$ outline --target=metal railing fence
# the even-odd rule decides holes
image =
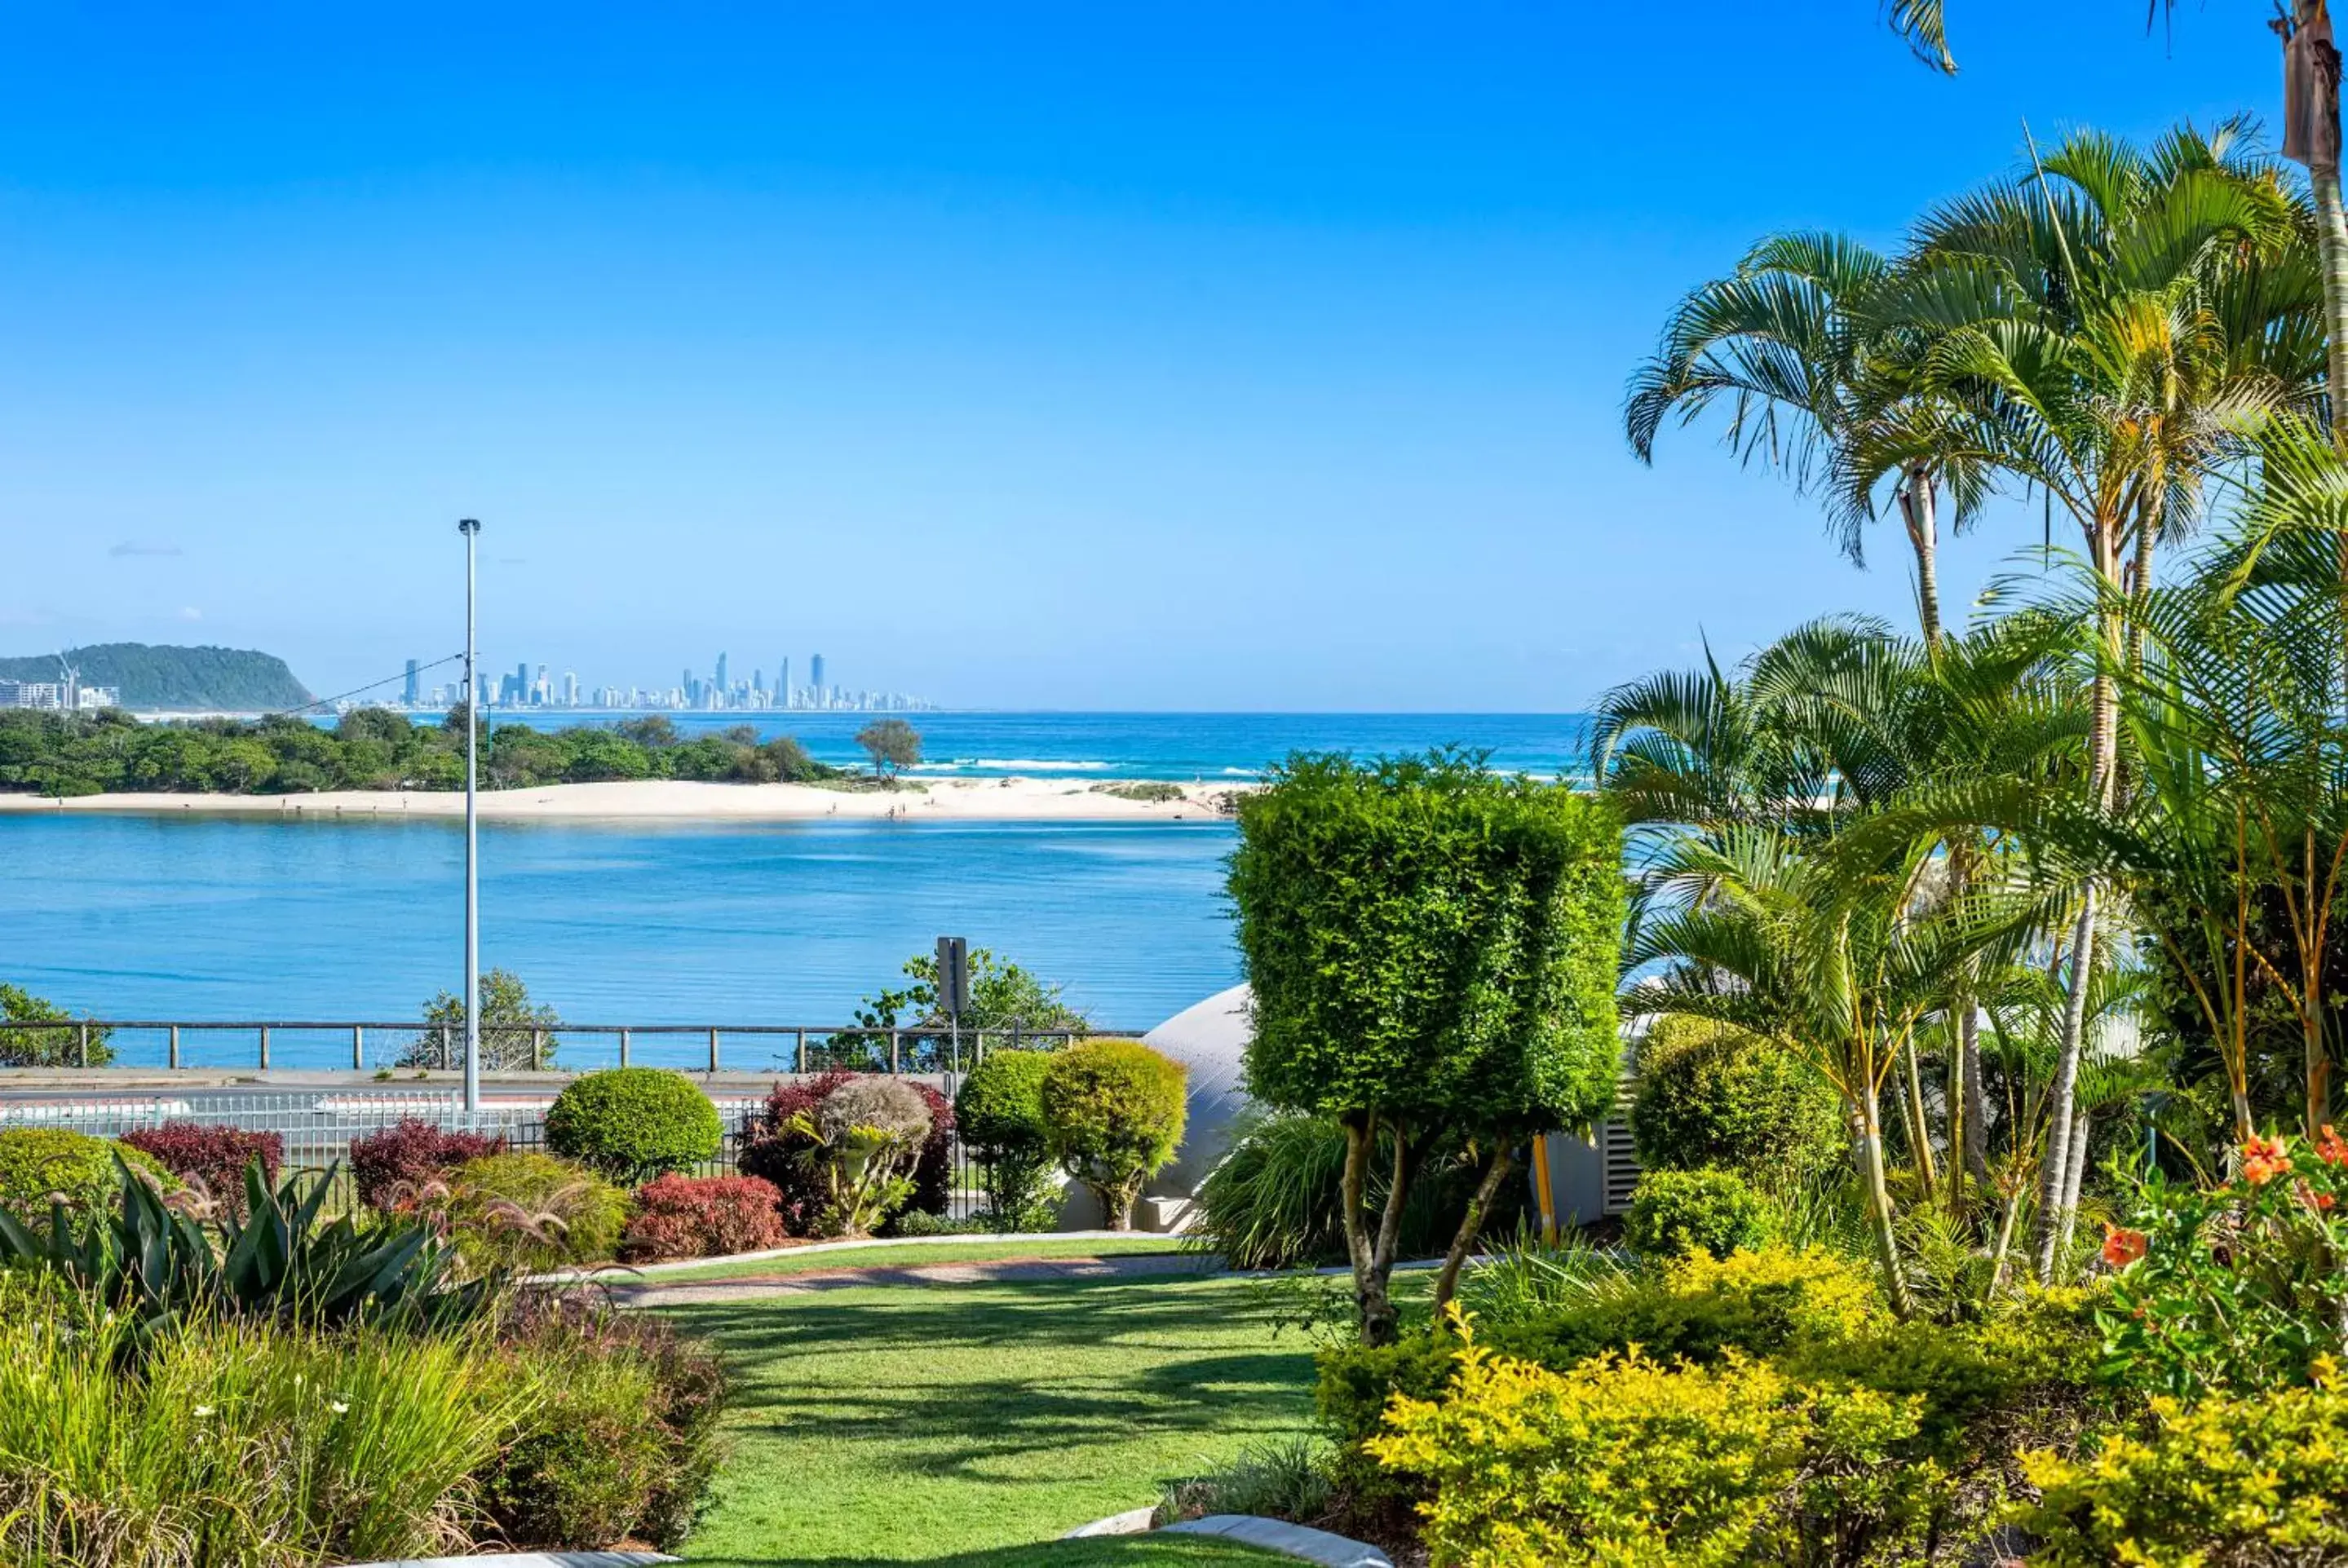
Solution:
[[[1143,1030],[1014,1025],[983,1030],[824,1024],[491,1024],[482,1029],[482,1071],[579,1072],[616,1066],[650,1065],[715,1074],[722,1071],[809,1073],[839,1069],[921,1074],[964,1072],[993,1048],[1049,1049],[1084,1034],[1139,1036]],[[461,1069],[464,1046],[461,1022],[335,1020],[151,1020],[91,1019],[0,1021],[0,1067],[124,1067],[226,1071],[294,1069],[386,1072]]]

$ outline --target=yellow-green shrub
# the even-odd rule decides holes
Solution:
[[[67,1129],[28,1127],[0,1131],[0,1206],[23,1220],[45,1221],[54,1201],[62,1201],[71,1214],[81,1216],[110,1205],[119,1187],[117,1155],[137,1173],[167,1191],[177,1190],[180,1184],[152,1156],[135,1147]]]
[[[2016,1512],[2016,1522],[2043,1542],[2032,1561],[2054,1568],[2123,1563],[2151,1568],[2215,1568],[2221,1564],[2312,1563],[2348,1561],[2348,1404],[2334,1369],[2326,1368],[2325,1386],[2281,1388],[2258,1397],[2211,1396],[2189,1407],[2168,1396],[2152,1400],[2149,1433],[2109,1432],[2090,1455],[2072,1461],[2043,1450],[2025,1458],[2025,1472],[2042,1498]]]
[[[1930,1465],[1891,1466],[1894,1446],[1916,1432],[1919,1403],[1867,1390],[1803,1388],[1772,1368],[1731,1353],[1715,1367],[1659,1364],[1635,1350],[1594,1358],[1561,1373],[1467,1346],[1460,1352],[1452,1392],[1439,1402],[1398,1398],[1387,1416],[1388,1433],[1365,1445],[1382,1466],[1432,1484],[1432,1495],[1419,1506],[1435,1562],[1479,1568],[1535,1563],[1673,1565],[1705,1568],[1796,1555],[1811,1519],[1841,1540],[1899,1530],[1922,1513],[1908,1501],[1931,1490],[1937,1475]]]
[[[613,1256],[626,1220],[626,1193],[590,1170],[544,1153],[513,1152],[467,1161],[449,1174],[444,1210],[450,1237],[468,1263],[479,1269],[548,1269],[576,1263],[606,1261]]]

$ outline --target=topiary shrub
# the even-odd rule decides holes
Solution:
[[[1137,1040],[1086,1039],[1050,1055],[1039,1089],[1051,1155],[1097,1195],[1107,1229],[1129,1229],[1133,1206],[1148,1177],[1170,1163],[1179,1146],[1186,1118],[1186,1069]]]
[[[1769,1239],[1768,1208],[1748,1183],[1731,1171],[1707,1170],[1649,1172],[1640,1179],[1624,1227],[1624,1240],[1635,1251],[1646,1256],[1670,1258],[1699,1250],[1721,1259],[1735,1252],[1757,1248]]]
[[[585,1164],[617,1181],[633,1184],[711,1158],[724,1139],[718,1113],[705,1094],[680,1073],[651,1068],[624,1068],[586,1074],[567,1084],[550,1109],[545,1124],[546,1146],[555,1153]]]
[[[468,1263],[479,1271],[513,1270],[536,1271],[613,1258],[627,1216],[626,1193],[592,1170],[541,1153],[510,1152],[465,1163],[448,1174],[446,1197],[431,1206],[444,1217],[449,1237]]]
[[[26,1221],[46,1219],[54,1202],[62,1202],[72,1215],[82,1216],[111,1208],[119,1188],[116,1158],[164,1191],[177,1190],[180,1183],[154,1158],[136,1147],[64,1129],[20,1128],[0,1132],[0,1208]]]
[[[781,1193],[784,1222],[792,1235],[814,1235],[819,1230],[830,1193],[821,1161],[808,1158],[818,1143],[810,1125],[800,1122],[839,1086],[870,1075],[837,1069],[804,1079],[778,1082],[754,1124],[736,1163],[741,1173],[770,1182]],[[922,1100],[931,1117],[931,1127],[912,1168],[911,1195],[903,1206],[942,1215],[949,1205],[955,1117],[953,1108],[940,1092],[915,1080],[901,1080]]]
[[[283,1159],[283,1135],[274,1132],[248,1131],[227,1125],[179,1122],[126,1132],[118,1142],[145,1153],[175,1175],[200,1187],[206,1195],[241,1213],[245,1201],[245,1172],[255,1159],[261,1161],[267,1185],[275,1188]]]
[[[681,1545],[708,1504],[712,1477],[724,1452],[719,1425],[728,1393],[723,1366],[716,1353],[647,1314],[618,1313],[580,1299],[529,1301],[508,1331],[508,1347],[530,1411],[483,1480],[480,1504],[499,1534],[513,1547],[559,1548],[642,1540],[668,1550]]]
[[[352,1140],[346,1151],[359,1202],[381,1213],[413,1207],[420,1194],[461,1163],[506,1152],[503,1136],[445,1131],[435,1123],[417,1118],[404,1118],[391,1127]]]
[[[1848,1155],[1838,1095],[1814,1068],[1780,1045],[1725,1024],[1682,1015],[1663,1015],[1653,1020],[1638,1049],[1638,1086],[1630,1121],[1640,1160],[1648,1170],[1723,1167],[1766,1186],[1782,1187],[1838,1167]]]
[[[654,1179],[635,1193],[620,1254],[624,1261],[638,1263],[731,1255],[778,1247],[787,1237],[780,1209],[781,1195],[772,1184],[757,1178],[740,1176],[691,1177],[674,1173]]]
[[[1049,1130],[1042,1105],[1042,1082],[1050,1057],[1041,1051],[1001,1049],[989,1052],[965,1078],[955,1098],[955,1112],[963,1142],[980,1165],[990,1218],[996,1229],[1007,1232],[1049,1229],[1054,1222]]]
[[[1244,1065],[1250,1092],[1266,1106],[1328,1117],[1344,1128],[1355,1190],[1365,1182],[1381,1129],[1424,1147],[1441,1132],[1474,1138],[1486,1159],[1479,1192],[1499,1192],[1515,1149],[1534,1132],[1590,1126],[1614,1101],[1620,1051],[1615,996],[1625,910],[1621,827],[1609,804],[1562,785],[1491,774],[1479,754],[1454,750],[1361,764],[1344,754],[1297,753],[1238,804],[1240,836],[1228,879],[1254,1006]],[[1413,1182],[1392,1183],[1383,1215],[1344,1210],[1361,1334],[1373,1344],[1392,1339],[1399,1321],[1389,1286],[1400,1216]],[[1482,1225],[1484,1204],[1465,1211],[1435,1291],[1440,1305]]]

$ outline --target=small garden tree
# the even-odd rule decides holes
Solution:
[[[965,1078],[955,1098],[955,1112],[963,1140],[981,1166],[990,1217],[997,1229],[1007,1232],[1043,1229],[1048,1222],[1051,1196],[1046,1178],[1050,1166],[1050,1138],[1042,1099],[1043,1080],[1050,1061],[1046,1052],[999,1049],[987,1054]]]
[[[487,1071],[525,1071],[552,1067],[558,1042],[553,1031],[561,1020],[554,1007],[534,1005],[520,977],[499,967],[480,975],[479,1012],[480,1067]],[[424,1010],[424,1029],[402,1052],[398,1066],[453,1069],[464,1063],[464,999],[446,989],[428,1000]]]
[[[1107,1229],[1129,1229],[1132,1211],[1146,1181],[1171,1161],[1180,1142],[1186,1117],[1186,1072],[1181,1065],[1136,1040],[1086,1040],[1049,1054],[1038,1090],[1051,1154],[1097,1197]]]
[[[113,1057],[107,1030],[91,1026],[88,1030],[86,1061],[82,1050],[82,1037],[70,1013],[15,986],[0,982],[0,1020],[36,1024],[57,1022],[58,1029],[30,1028],[0,1030],[0,1067],[33,1067],[108,1066]]]
[[[1361,765],[1342,755],[1297,753],[1239,804],[1241,840],[1229,877],[1256,1015],[1245,1062],[1251,1092],[1273,1106],[1329,1115],[1344,1129],[1344,1225],[1365,1342],[1390,1343],[1396,1326],[1388,1284],[1414,1175],[1439,1135],[1469,1132],[1483,1146],[1486,1173],[1460,1224],[1437,1294],[1444,1299],[1523,1138],[1543,1131],[1591,1126],[1613,1101],[1620,1056],[1614,999],[1624,914],[1620,828],[1608,806],[1563,786],[1487,774],[1481,754],[1445,751]],[[1381,1129],[1391,1134],[1392,1171],[1374,1230],[1365,1197]]]

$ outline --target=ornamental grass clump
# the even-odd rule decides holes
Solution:
[[[627,1216],[627,1193],[588,1168],[540,1153],[513,1152],[469,1162],[448,1174],[446,1196],[434,1205],[458,1253],[477,1273],[531,1272],[613,1258]]]
[[[1069,1174],[1084,1184],[1097,1197],[1107,1229],[1130,1229],[1133,1208],[1147,1180],[1171,1162],[1181,1140],[1187,1109],[1185,1068],[1138,1040],[1087,1038],[1052,1054],[1038,1087],[1051,1154]]]

